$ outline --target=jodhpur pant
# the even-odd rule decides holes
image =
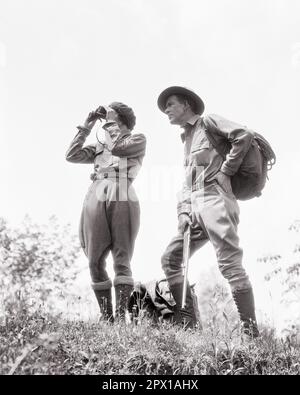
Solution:
[[[95,180],[87,192],[83,206],[80,223],[80,229],[79,233],[80,237],[81,245],[88,259],[93,289],[98,290],[110,289],[112,285],[111,281],[106,270],[106,259],[110,251],[113,257],[115,277],[114,280],[114,286],[121,284],[134,285],[130,263],[133,253],[135,241],[139,229],[140,213],[140,207],[133,188],[130,182],[125,192],[131,192],[124,197],[124,188],[122,188],[123,197],[120,201],[119,191],[120,192],[119,180],[107,179]]]
[[[242,250],[239,246],[239,241],[237,230],[239,219],[239,208],[236,200],[233,194],[225,192],[221,186],[216,182],[192,193],[191,198],[193,221],[191,232],[190,257],[209,240],[211,241],[215,250],[220,271],[230,284],[232,291],[239,289],[249,289],[251,286],[249,279],[242,265],[242,258],[243,254]],[[162,266],[169,284],[174,284],[182,282],[183,239],[183,235],[179,234],[174,238],[171,241],[162,257]]]

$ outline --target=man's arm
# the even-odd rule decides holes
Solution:
[[[93,163],[94,161],[96,146],[94,145],[89,145],[82,147],[85,141],[90,132],[89,128],[79,126],[78,129],[79,130],[66,153],[66,160],[70,162],[77,163]]]
[[[126,135],[122,134],[118,125],[116,121],[109,121],[104,124],[103,128],[109,133],[112,143],[111,147],[111,151],[112,155],[120,157],[125,157],[130,158],[144,156],[146,148],[146,137],[142,134],[136,134],[130,135],[126,134]]]
[[[221,167],[221,172],[229,176],[233,176],[236,173],[249,149],[253,139],[253,134],[247,127],[237,124],[222,117],[218,115],[213,114],[205,117],[204,122],[210,132],[214,133],[226,139],[231,143],[231,147],[230,151],[226,156],[226,158]]]

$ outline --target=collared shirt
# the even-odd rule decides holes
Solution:
[[[191,195],[192,187],[196,185],[200,188],[204,186],[204,182],[211,182],[219,171],[223,163],[223,159],[214,148],[206,136],[202,119],[200,115],[194,115],[183,127],[185,131],[181,134],[181,138],[184,143],[184,158],[185,178],[182,190],[178,196],[178,201],[177,210],[178,214],[191,212]]]
[[[193,116],[184,126],[185,130],[180,136],[185,143],[184,152],[185,179],[182,191],[179,196],[178,203],[178,214],[191,212],[191,204],[190,200],[192,187],[200,188],[205,186],[205,182],[210,182],[216,179],[216,175],[220,171],[229,176],[233,176],[238,170],[249,148],[253,138],[253,133],[246,127],[233,122],[215,114],[211,114],[202,118],[198,115]],[[218,151],[214,148],[218,146]],[[214,145],[210,142],[213,141]]]
[[[185,142],[184,153],[184,164],[186,171],[186,180],[188,185],[197,183],[199,186],[205,182],[209,182],[213,180],[218,172],[219,172],[223,162],[223,159],[209,141],[206,135],[202,118],[198,115],[194,115],[187,123],[184,127],[185,131],[181,135],[182,141]]]
[[[79,131],[73,140],[66,154],[66,160],[75,163],[94,163],[94,171],[95,176],[101,173],[123,172],[127,174],[129,178],[135,178],[142,164],[143,158],[145,154],[146,144],[146,139],[144,135],[140,133],[132,134],[129,132],[122,132],[116,122],[111,121],[104,124],[103,129],[109,133],[110,141],[106,144],[100,143],[84,146],[85,141],[90,131],[82,127],[78,127]]]

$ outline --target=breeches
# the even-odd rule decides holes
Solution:
[[[209,240],[211,241],[215,250],[220,271],[224,277],[228,280],[232,290],[249,288],[251,285],[242,263],[243,252],[239,245],[239,241],[237,230],[239,219],[239,208],[236,199],[232,193],[226,193],[216,182],[200,190],[193,192],[191,197],[193,225],[191,231],[190,257]],[[172,239],[165,252],[162,257],[162,267],[170,284],[182,282],[183,239],[183,235],[180,234]]]
[[[130,263],[133,253],[135,240],[139,229],[140,213],[139,203],[137,199],[131,183],[128,187],[130,198],[126,199],[120,199],[119,196],[120,189],[118,180],[105,179],[94,181],[87,193],[83,206],[80,223],[80,237],[81,245],[88,259],[93,289],[106,289],[110,288],[112,284],[110,279],[106,270],[106,259],[110,251],[113,257],[115,277],[114,280],[114,285],[123,284],[133,285],[132,270],[131,272]]]

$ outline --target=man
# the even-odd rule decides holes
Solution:
[[[133,110],[123,103],[115,102],[106,107],[101,107],[95,112],[90,113],[83,126],[78,126],[78,132],[71,144],[66,154],[66,160],[76,163],[94,163],[93,182],[87,193],[82,210],[80,225],[80,239],[82,248],[88,258],[93,290],[97,299],[103,319],[113,322],[112,294],[111,292],[112,282],[106,270],[106,259],[110,251],[113,257],[115,277],[114,282],[116,301],[116,317],[124,321],[129,297],[134,285],[130,264],[139,227],[140,209],[132,184],[142,164],[146,146],[146,137],[142,134],[132,134],[136,119]],[[106,122],[103,127],[106,135],[105,142],[83,146],[98,118],[106,118]]]
[[[239,246],[239,241],[237,230],[239,219],[239,208],[231,187],[231,178],[237,171],[249,147],[251,139],[251,133],[244,127],[216,115],[201,116],[204,110],[204,104],[201,98],[191,90],[181,87],[175,86],[168,88],[161,93],[158,99],[158,106],[168,117],[171,124],[178,125],[183,128],[182,139],[184,143],[184,160],[186,175],[183,189],[178,202],[178,235],[171,241],[162,257],[162,266],[177,305],[175,321],[184,322],[187,327],[193,327],[196,321],[189,284],[187,288],[187,301],[185,309],[180,309],[183,285],[183,281],[181,265],[183,258],[183,234],[186,227],[191,225],[191,241],[190,256],[210,239],[215,250],[220,270],[224,277],[228,280],[243,326],[244,332],[249,335],[258,336],[252,287],[248,277],[242,265],[242,250]],[[229,146],[225,159],[217,152]]]

